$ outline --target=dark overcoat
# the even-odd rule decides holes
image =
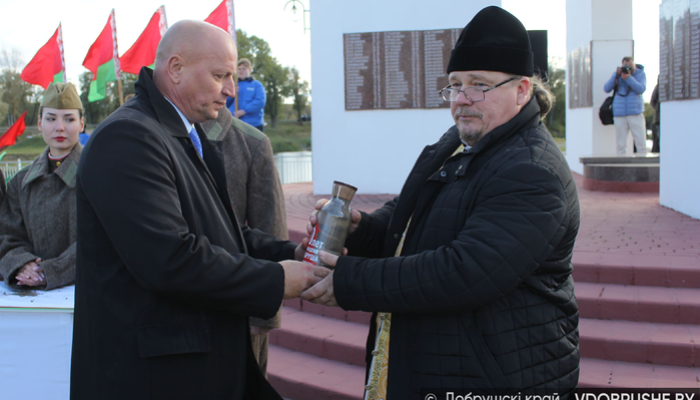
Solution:
[[[41,289],[49,290],[73,283],[75,276],[76,254],[76,204],[75,197],[76,173],[82,149],[81,144],[77,143],[71,152],[55,171],[49,173],[49,147],[27,167],[18,172],[10,182],[6,198],[0,205],[0,273],[9,287],[22,290]],[[15,277],[19,269],[25,264],[38,258],[42,260],[39,264],[44,272],[46,285],[38,287],[18,286]]]
[[[575,184],[565,159],[539,117],[540,108],[532,100],[510,121],[488,133],[468,151],[452,155],[460,144],[457,128],[453,127],[435,144],[426,147],[417,161],[398,198],[371,214],[363,214],[360,225],[346,243],[351,255],[376,258],[340,257],[334,273],[334,291],[340,306],[347,310],[392,312],[389,352],[388,399],[422,400],[428,390],[442,399],[449,389],[463,395],[497,389],[527,393],[540,389],[565,396],[577,385],[579,370],[578,331],[578,312],[571,275],[574,243],[579,226],[579,204]],[[402,257],[392,257],[409,220]],[[372,350],[374,341],[371,336],[367,350]]]
[[[1,168],[0,171],[0,203],[1,205],[3,201],[5,196],[6,190],[6,179],[2,170]]]
[[[90,137],[79,168],[77,185],[78,235],[75,313],[71,379],[71,399],[280,399],[261,374],[251,352],[248,319],[251,315],[268,319],[277,312],[282,300],[284,288],[284,271],[278,263],[258,259],[279,260],[293,258],[295,246],[258,231],[239,226],[228,199],[220,149],[209,141],[199,125],[195,124],[202,143],[204,159],[199,157],[176,110],[163,96],[152,81],[152,70],[143,68],[136,84],[136,96],[105,120]]]

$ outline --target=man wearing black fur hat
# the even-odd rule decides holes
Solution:
[[[450,84],[440,92],[450,104],[455,123],[436,144],[425,147],[398,197],[371,214],[354,211],[351,234],[346,243],[350,255],[338,257],[321,252],[320,257],[336,269],[328,277],[302,294],[302,298],[331,306],[374,312],[367,351],[368,375],[366,399],[403,399],[445,398],[450,391],[457,395],[509,392],[536,393],[568,397],[579,381],[578,312],[571,275],[574,243],[579,227],[579,201],[569,166],[541,120],[551,108],[554,96],[534,73],[533,56],[527,31],[519,20],[499,7],[486,7],[465,27],[453,52],[447,69]]]

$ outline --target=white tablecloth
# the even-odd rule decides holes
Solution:
[[[73,327],[74,285],[47,292],[39,291],[13,291],[0,281],[0,399],[32,400],[36,399],[69,400],[70,363]]]

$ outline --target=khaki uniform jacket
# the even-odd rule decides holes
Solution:
[[[5,201],[0,206],[0,272],[9,287],[19,289],[29,288],[25,286],[18,286],[14,276],[23,265],[38,258],[45,274],[47,285],[39,288],[48,290],[74,283],[75,278],[76,252],[76,205],[75,194],[76,174],[82,148],[78,142],[67,158],[53,173],[49,173],[48,157],[49,147],[26,168],[22,169],[9,183]]]
[[[238,220],[252,228],[258,229],[284,240],[288,239],[284,196],[275,163],[270,140],[266,135],[250,125],[232,116],[228,109],[222,109],[217,119],[204,123],[203,127],[209,139],[222,142],[226,182],[231,203]],[[279,328],[281,324],[281,308],[274,318],[267,320],[251,317],[250,325],[267,328]]]

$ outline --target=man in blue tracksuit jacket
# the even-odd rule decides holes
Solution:
[[[627,132],[631,131],[638,154],[647,154],[645,121],[643,114],[643,99],[642,95],[646,89],[646,76],[642,65],[634,63],[633,57],[623,57],[622,62],[623,66],[618,68],[604,86],[604,91],[608,93],[614,90],[616,82],[618,86],[613,102],[614,125],[616,130],[616,146],[617,154],[626,154]]]
[[[266,101],[266,94],[263,85],[258,81],[251,77],[252,66],[250,60],[243,58],[238,61],[237,67],[238,79],[238,110],[235,109],[235,98],[227,98],[226,106],[235,117],[253,126],[262,132],[264,129],[264,109]]]

